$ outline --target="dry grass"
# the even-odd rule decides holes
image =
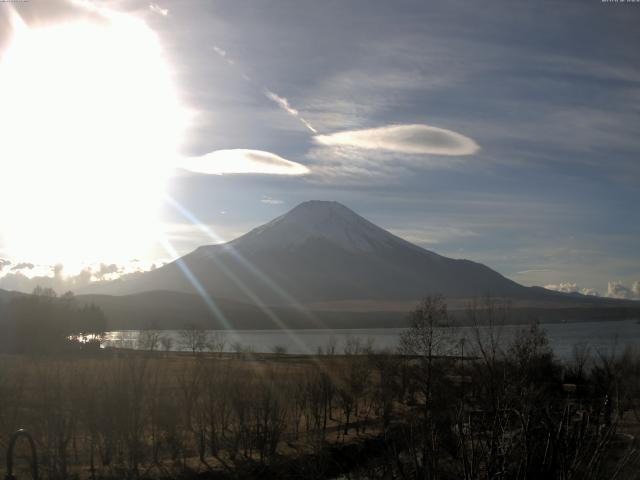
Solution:
[[[245,462],[270,463],[275,458],[316,452],[327,442],[348,442],[363,435],[363,425],[371,428],[376,422],[374,399],[374,372],[368,368],[361,373],[367,377],[367,390],[351,392],[349,373],[354,362],[365,365],[366,361],[343,357],[313,357],[266,354],[191,354],[109,350],[90,355],[48,356],[44,357],[3,356],[0,360],[0,456],[4,454],[10,432],[25,427],[36,439],[44,477],[63,478],[80,472],[111,477],[123,475],[167,476],[179,471],[223,469],[233,469]],[[356,403],[350,406],[347,419],[340,397]]]

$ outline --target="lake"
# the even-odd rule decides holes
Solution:
[[[224,338],[225,351],[236,351],[240,349],[260,353],[268,353],[282,347],[288,354],[315,354],[319,348],[325,349],[329,344],[335,344],[335,353],[343,353],[346,344],[357,339],[364,345],[371,344],[375,350],[393,350],[398,346],[400,335],[406,329],[402,328],[378,329],[326,329],[278,330],[208,331],[209,335]],[[609,352],[615,349],[620,352],[628,345],[640,345],[640,324],[633,320],[607,321],[543,324],[539,326],[546,331],[551,347],[559,358],[570,358],[575,344],[588,345],[592,352]],[[137,348],[140,331],[126,331],[108,332],[103,346],[117,346],[123,348]],[[158,333],[171,339],[171,350],[186,350],[179,331],[167,330]],[[465,337],[468,346],[473,333],[472,327],[459,327],[451,334],[456,342]],[[506,343],[526,326],[502,326],[501,337]]]

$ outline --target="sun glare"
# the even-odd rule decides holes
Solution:
[[[188,118],[179,101],[156,35],[140,20],[119,14],[108,14],[101,23],[76,22],[36,27],[16,23],[10,44],[0,55],[0,233],[7,254],[32,261],[73,263],[101,261],[120,261],[141,255],[154,246],[159,231],[157,215],[165,184],[175,164],[177,150]]]

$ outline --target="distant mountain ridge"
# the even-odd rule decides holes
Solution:
[[[413,244],[373,224],[340,203],[325,201],[308,201],[297,206],[285,214],[225,244],[203,246],[173,262],[153,271],[126,277],[116,281],[91,285],[87,293],[125,295],[157,290],[168,290],[189,293],[205,292],[217,298],[275,306],[356,300],[394,301],[418,300],[428,294],[440,293],[451,299],[469,298],[489,294],[500,297],[527,299],[559,298],[554,292],[524,287],[481,264],[472,261],[447,258]]]
[[[97,305],[103,310],[107,318],[107,330],[145,329],[180,329],[192,325],[199,325],[213,329],[262,329],[357,328],[402,327],[408,325],[408,313],[415,305],[411,303],[385,306],[382,310],[373,304],[359,310],[334,308],[276,307],[262,307],[258,305],[231,301],[223,299],[212,299],[218,311],[214,313],[201,295],[159,290],[128,295],[78,295],[75,300],[81,305]],[[527,323],[532,321],[565,322],[638,318],[640,314],[640,307],[636,302],[620,300],[583,298],[584,301],[559,304],[554,308],[542,305],[522,305],[513,309],[508,319],[510,323]],[[0,325],[3,321],[8,303],[11,299],[28,294],[0,290]],[[463,323],[467,320],[463,303],[448,302],[451,316],[457,321]]]

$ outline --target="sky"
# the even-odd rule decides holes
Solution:
[[[439,254],[481,262],[522,284],[640,299],[640,134],[640,3],[588,1],[520,2],[286,0],[238,1],[122,1],[84,2],[31,0],[0,5],[0,143],[17,138],[0,152],[0,178],[4,178],[0,232],[0,288],[29,289],[45,275],[60,289],[158,266],[201,245],[229,240],[284,213],[305,199],[337,200],[387,230]],[[17,39],[59,24],[63,28],[35,46],[33,69],[13,75],[25,63]],[[102,36],[74,29],[76,24],[107,32]],[[58,91],[72,100],[51,104]],[[85,89],[89,102],[77,100],[77,88]],[[20,124],[15,112],[27,111]]]

